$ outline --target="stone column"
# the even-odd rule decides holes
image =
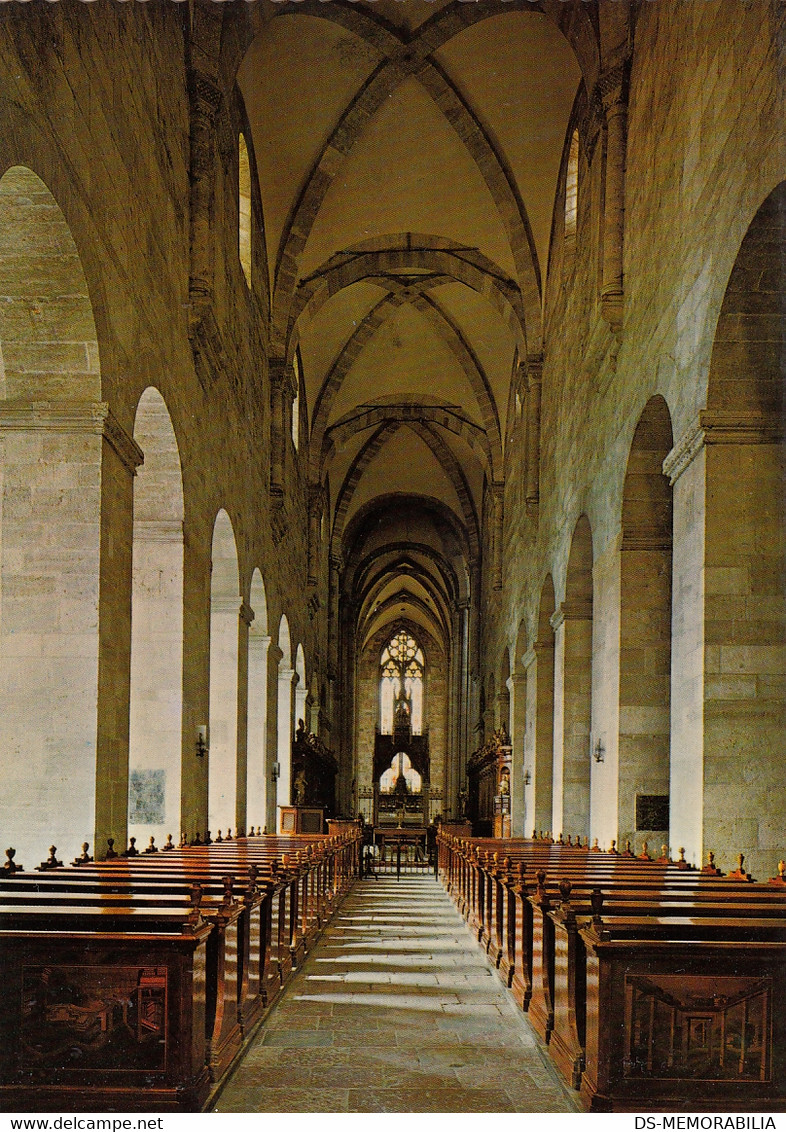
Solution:
[[[527,726],[525,734],[524,767],[530,771],[531,783],[525,789],[527,824],[526,835],[530,835],[533,829],[546,832],[553,829],[554,674],[554,649],[553,642],[535,642],[522,659],[526,675],[526,704]]]
[[[129,832],[141,846],[152,835],[160,846],[170,832],[176,844],[180,833],[183,679],[183,522],[177,519],[141,519],[136,512],[133,525],[133,584],[129,761],[131,775],[139,771],[139,791],[145,794],[145,778],[156,792],[160,784],[163,794],[161,809],[140,807],[139,824],[134,824],[133,788],[129,818]]]
[[[236,755],[237,781],[236,786],[235,829],[246,827],[247,819],[248,738],[248,715],[249,709],[248,692],[249,656],[250,637],[249,630],[254,618],[254,610],[242,600],[239,609],[238,654],[238,682]]]
[[[291,804],[291,774],[294,698],[293,693],[297,674],[294,669],[279,666],[278,677],[277,728],[277,746],[279,769],[276,793],[277,806],[287,806]]]
[[[74,854],[83,840],[104,851],[108,835],[124,843],[127,827],[133,476],[143,454],[102,402],[44,403],[8,402],[0,404],[0,443],[2,447],[2,542],[0,546],[1,619],[0,624],[0,703],[5,793],[14,801],[7,809],[4,836],[28,870],[40,862],[53,842],[63,855]]]
[[[761,878],[771,874],[783,841],[782,770],[786,658],[786,614],[783,581],[786,570],[783,425],[779,420],[754,412],[700,412],[698,424],[686,433],[663,464],[674,486],[674,555],[672,681],[671,835],[673,844],[686,846],[688,860],[701,861],[708,850],[715,852],[721,867],[732,866],[739,851],[746,855],[746,867]]]
[[[553,833],[589,836],[589,804],[592,650],[592,605],[585,602],[563,602],[550,621],[555,633],[554,658],[554,724]]]
[[[237,788],[239,776],[238,762],[239,700],[240,645],[241,601],[239,594],[222,594],[211,597],[210,660],[210,712],[208,738],[208,827],[214,837],[219,829],[224,833],[235,826],[238,800]]]
[[[601,313],[614,331],[620,331],[622,324],[624,295],[623,282],[623,255],[627,121],[627,95],[624,66],[620,66],[602,75],[599,84],[607,127],[604,209],[603,259],[601,298]]]
[[[527,454],[526,479],[526,505],[528,514],[532,515],[536,513],[539,501],[540,428],[542,375],[543,363],[542,354],[528,360],[527,369],[528,386],[527,405],[527,418],[526,422],[527,438],[526,450]]]
[[[308,508],[308,571],[307,580],[309,585],[317,585],[319,569],[320,526],[324,503],[324,492],[321,485],[311,485],[309,489]]]
[[[271,643],[271,636],[250,631],[248,646],[248,738],[247,761],[246,824],[265,826],[268,820],[267,803],[269,790],[268,743],[267,729],[269,693],[268,686],[268,656]]]
[[[277,789],[277,781],[273,777],[273,769],[278,760],[278,721],[279,715],[278,702],[280,662],[283,658],[283,652],[279,646],[271,643],[267,651],[267,678],[266,685],[267,707],[267,733],[265,771],[266,793],[265,827],[270,834],[278,832]]]
[[[506,725],[511,736],[512,749],[511,790],[511,822],[513,836],[526,836],[526,797],[524,781],[527,688],[527,675],[523,672],[514,672],[507,682],[510,698],[510,719]]]
[[[284,359],[270,358],[268,364],[270,396],[270,491],[273,496],[282,497],[284,490],[284,457],[285,425],[284,402],[285,370],[286,364]]]
[[[493,558],[492,563],[492,580],[493,588],[498,590],[502,588],[503,570],[504,526],[504,483],[496,482],[491,486],[492,496]]]

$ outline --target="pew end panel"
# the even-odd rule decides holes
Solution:
[[[786,1106],[786,946],[780,941],[638,940],[614,938],[612,933],[591,925],[580,931],[586,950],[586,1065],[581,1082],[581,1098],[590,1111],[783,1111]]]
[[[206,923],[190,931],[171,935],[67,932],[59,935],[55,950],[50,932],[3,932],[4,992],[0,999],[0,1107],[5,1111],[199,1111],[209,1095],[210,1081],[205,1052],[207,944],[212,928]]]

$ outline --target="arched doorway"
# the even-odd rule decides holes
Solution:
[[[213,836],[235,826],[237,790],[238,668],[240,593],[237,550],[232,524],[225,510],[220,510],[214,525],[211,559],[210,669],[210,693],[208,823]]]
[[[745,853],[747,869],[760,878],[772,875],[786,838],[783,798],[783,736],[786,731],[786,682],[783,646],[786,635],[786,507],[783,488],[786,469],[784,440],[783,319],[786,285],[782,253],[786,231],[786,182],[782,182],[761,205],[743,240],[728,283],[717,324],[709,372],[707,407],[670,454],[665,466],[674,486],[674,576],[671,791],[672,841],[686,847],[688,859],[699,863],[708,850],[716,852],[721,868],[733,866],[738,852]]]
[[[659,395],[648,402],[636,428],[630,451],[623,490],[620,577],[620,610],[618,812],[617,826],[620,843],[630,838],[636,846],[645,838],[657,849],[669,839],[671,618],[672,554],[672,489],[661,467],[673,444],[670,416],[666,402]]]
[[[183,614],[183,497],[181,467],[176,437],[164,399],[152,386],[143,393],[137,408],[134,436],[146,458],[134,481],[131,672],[129,751],[129,832],[142,846],[153,835],[159,845],[168,833],[179,833],[182,742]]]
[[[48,845],[54,842],[63,856],[77,853],[83,840],[93,843],[99,830],[104,850],[106,831],[124,837],[127,788],[127,714],[115,713],[116,744],[102,743],[100,652],[101,618],[109,598],[101,590],[101,526],[104,431],[109,416],[102,402],[98,342],[88,287],[77,247],[63,212],[42,180],[27,167],[8,168],[0,181],[0,251],[3,267],[0,297],[0,434],[2,468],[0,534],[0,752],[3,767],[2,826],[5,843],[17,849],[17,859],[29,870],[45,857]],[[119,615],[116,641],[118,665],[127,660],[127,625]],[[117,676],[115,692],[123,707],[128,685]],[[116,600],[127,602],[129,592],[120,585]],[[104,763],[110,745],[112,765]],[[105,781],[97,789],[97,770]]]

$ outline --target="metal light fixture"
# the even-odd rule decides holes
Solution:
[[[198,725],[196,729],[195,751],[197,758],[202,758],[208,753],[207,734],[207,725]]]
[[[531,774],[529,769],[527,769],[524,774],[524,785],[526,786],[531,783]]]
[[[272,779],[275,783],[280,776],[280,772],[281,770],[279,761],[275,761],[272,767]]]
[[[598,738],[592,750],[592,754],[596,762],[599,763],[603,762],[605,757],[605,749],[600,738]]]

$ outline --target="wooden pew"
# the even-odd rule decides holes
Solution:
[[[587,1002],[588,963],[583,928],[597,920],[604,900],[604,922],[614,926],[620,946],[617,963],[624,952],[621,924],[634,925],[637,939],[666,950],[677,945],[695,955],[711,947],[719,965],[733,963],[743,942],[772,960],[773,950],[780,948],[780,978],[784,975],[783,943],[786,938],[786,885],[776,880],[773,887],[752,884],[741,863],[729,879],[721,877],[711,861],[703,872],[688,870],[682,862],[652,861],[648,854],[605,854],[562,844],[492,839],[447,840],[440,845],[440,862],[446,885],[506,981],[513,987],[536,1029],[548,1043],[557,1066],[594,1108],[620,1107],[620,1096],[594,1084],[591,1072],[586,1085],[581,1081],[588,1048],[607,1050],[605,1002],[601,996],[592,1011]],[[727,1084],[717,1091],[724,1107],[739,1093],[737,1106],[750,1104],[750,1088]],[[715,1086],[704,1080],[699,1093],[710,1102]],[[780,1093],[759,1089],[763,1104]]]
[[[41,966],[29,967],[28,953],[46,961],[47,978],[69,983],[76,998],[97,980],[105,987],[127,982],[136,969],[153,1013],[156,992],[165,1003],[158,1061],[146,1052],[145,1072],[102,1062],[93,1048],[112,1047],[110,1061],[119,1059],[114,1023],[96,1000],[89,1010],[83,1001],[50,1003],[48,1037],[56,1020],[62,1029],[84,1027],[91,1109],[198,1110],[222,1079],[247,1036],[346,891],[358,866],[357,834],[331,838],[241,838],[210,845],[117,857],[97,864],[89,859],[86,846],[72,869],[59,868],[54,848],[40,872],[27,873],[14,863],[12,850],[0,875],[0,940],[18,990],[0,1015],[0,1044],[9,1054],[0,1065],[0,1095],[16,1109],[61,1109],[72,1102],[77,1075],[70,1065],[52,1065],[65,1052],[50,1048],[42,1060],[30,1043],[29,995],[23,999],[22,987],[33,987]],[[44,1061],[50,1087],[39,1090]],[[191,1060],[175,1057],[176,1050],[191,1050]],[[127,1016],[118,1023],[128,1032]]]

